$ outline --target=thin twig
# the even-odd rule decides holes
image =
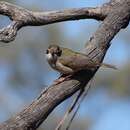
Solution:
[[[83,93],[84,91],[84,89],[81,89],[78,95],[74,101],[73,102],[70,108],[68,109],[67,110],[62,119],[57,126],[55,130],[60,130],[60,129],[62,126],[65,120],[72,111],[74,108],[79,99]]]
[[[77,114],[77,113],[80,108],[81,104],[87,95],[89,90],[91,87],[91,86],[93,79],[92,80],[91,78],[90,83],[87,88],[88,89],[85,89],[84,93],[83,93],[80,101],[77,107],[70,120],[66,128],[66,130],[70,130],[69,129],[74,119]]]

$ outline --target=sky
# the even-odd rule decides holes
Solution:
[[[103,89],[101,90],[91,92],[87,99],[83,103],[79,112],[80,117],[89,116],[94,120],[95,120],[95,124],[89,130],[116,130],[114,129],[123,130],[130,130],[130,114],[129,110],[130,106],[129,99],[116,98],[111,96],[108,91]],[[24,100],[19,97],[19,95],[24,95],[28,98],[26,103],[28,104],[39,92],[39,90],[35,91],[36,92],[31,91],[31,93],[28,91],[35,89],[35,85],[31,87],[24,89],[20,89],[19,93],[15,89],[11,89],[7,81],[12,73],[12,69],[10,63],[6,61],[1,59],[0,62],[0,95],[4,92],[4,96],[1,96],[0,97],[5,98],[1,100],[0,117],[1,121],[5,120],[12,114],[21,110],[20,107],[25,105],[25,98]],[[63,28],[61,32],[69,38],[75,39],[76,43],[66,44],[66,46],[72,48],[72,47],[76,50],[82,49],[86,41],[94,32],[97,28],[100,23],[94,20],[83,20],[79,21],[75,21],[59,23],[59,27]],[[77,0],[79,1],[71,0],[55,0],[55,2],[50,0],[17,0],[16,3],[21,6],[32,9],[32,6],[34,10],[55,10],[71,8],[88,7],[93,7],[98,6],[107,1],[101,0]],[[104,61],[112,63],[120,67],[127,62],[128,58],[126,55],[126,48],[125,41],[120,35],[125,35],[125,31],[129,31],[129,27],[121,32],[112,40],[112,45],[109,50]],[[26,69],[25,71],[29,73],[32,72],[32,76],[36,73],[34,69],[38,66],[33,63],[29,54],[23,53],[21,56],[20,63],[24,62],[23,70]],[[46,85],[48,85],[59,75],[55,72],[51,70],[47,74],[41,81],[44,80]],[[9,20],[4,17],[1,17],[0,22],[1,27],[2,27],[8,24]],[[79,41],[78,40],[78,36],[82,36],[82,41]],[[85,30],[86,28],[87,32],[83,34],[81,30]],[[37,33],[33,33],[34,37],[36,37]],[[27,35],[31,38],[31,33]],[[37,27],[35,27],[31,30],[35,30]],[[9,106],[9,111],[7,114],[7,110]],[[79,42],[83,43],[77,45]],[[89,28],[87,31],[87,26]],[[43,28],[44,31],[47,30]],[[20,35],[21,37],[25,35]],[[14,104],[17,102],[17,105]],[[47,36],[42,36],[45,37]]]

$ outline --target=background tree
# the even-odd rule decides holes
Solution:
[[[70,10],[71,12],[66,11],[46,13],[35,13],[29,12],[26,10],[13,7],[8,9],[11,5],[7,3],[1,2],[0,7],[0,13],[2,14],[9,15],[14,21],[9,28],[4,28],[6,29],[1,31],[1,41],[10,42],[8,41],[14,40],[15,33],[15,29],[19,28],[25,25],[41,25],[61,21],[67,20],[82,19],[91,18],[99,20],[104,20],[99,28],[88,43],[86,47],[87,52],[91,51],[95,45],[99,45],[95,50],[90,56],[96,55],[95,60],[100,60],[103,56],[108,46],[107,46],[113,37],[120,29],[125,27],[129,21],[129,1],[122,1],[114,0],[109,3],[97,8],[85,8]],[[27,91],[23,91],[23,86],[28,87],[29,94],[31,90],[31,95],[36,95],[41,89],[47,78],[43,76],[47,72],[45,66],[45,62],[41,64],[41,59],[43,59],[43,54],[41,54],[40,48],[44,45],[44,51],[47,47],[47,44],[53,41],[55,42],[60,41],[64,41],[64,35],[59,30],[62,25],[57,26],[56,24],[54,25],[49,25],[43,29],[45,29],[50,37],[48,37],[44,34],[40,35],[42,33],[44,33],[40,27],[39,30],[40,34],[36,32],[36,28],[32,28],[33,35],[31,34],[29,29],[24,28],[23,30],[27,33],[25,34],[18,34],[18,37],[13,45],[9,44],[9,47],[2,47],[0,52],[2,53],[1,56],[5,55],[9,59],[11,59],[11,63],[8,60],[8,66],[12,65],[12,63],[15,63],[15,66],[12,66],[12,72],[9,80],[12,86],[17,86],[13,90],[17,93],[15,96],[20,94],[24,96],[25,100],[31,101],[29,100],[29,96],[30,97]],[[50,87],[48,91],[42,94],[41,97],[34,101],[32,105],[23,111],[6,122],[1,124],[1,129],[9,129],[13,127],[13,129],[34,129],[39,126],[40,123],[47,117],[47,113],[49,114],[51,110],[63,100],[70,96],[80,88],[81,86],[86,84],[86,80],[82,76],[81,80],[82,82],[73,79],[64,83],[60,86],[56,86]],[[126,83],[129,83],[129,79],[125,77],[126,76],[127,68],[124,72],[123,69],[119,72],[114,72],[114,75],[105,71],[106,76],[105,80],[101,80],[102,78],[96,82],[100,83],[104,82],[103,86],[110,86],[114,86],[115,90],[119,92],[120,95],[125,94],[129,95],[129,90]],[[45,99],[44,96],[49,93],[53,97],[52,93],[55,94],[55,91],[57,95],[56,98],[53,102],[49,104],[49,108],[44,109],[45,103],[44,104]],[[81,37],[77,45],[77,49],[80,45],[82,48],[86,39],[86,31],[89,29],[84,29],[84,41],[80,40],[82,39],[83,36],[79,36]],[[73,43],[77,40],[71,36],[71,40],[66,41],[69,48],[69,43]],[[26,47],[20,44],[20,40],[25,43]],[[36,38],[37,39],[43,37],[41,40],[34,42]],[[113,76],[111,83],[108,82],[111,76]],[[10,27],[14,27],[14,34]],[[72,84],[78,84],[79,84],[72,88]],[[83,22],[84,26],[83,27],[87,26],[87,23]],[[104,72],[101,72],[101,76],[105,77],[104,76]],[[123,82],[119,83],[119,79],[124,80]],[[63,95],[59,96],[59,90]],[[114,52],[119,48],[115,47]],[[59,32],[59,36],[56,36],[57,32]],[[21,91],[16,91],[18,87]],[[6,6],[6,3],[8,8],[2,8]],[[17,47],[18,51],[14,51]],[[88,72],[84,73],[88,76]],[[92,77],[93,72],[89,72],[91,74]],[[24,104],[23,101],[22,99],[21,104]],[[21,49],[22,54],[19,54]],[[110,55],[115,56],[115,53]],[[125,38],[127,36],[124,32]],[[120,53],[118,54],[122,53],[122,47]],[[7,97],[4,95],[0,97]],[[122,71],[123,71],[125,76],[124,77]],[[38,103],[44,103],[42,104],[35,104]],[[25,16],[21,15],[25,13]],[[72,27],[74,23],[72,24],[70,23]],[[31,39],[30,41],[30,37],[34,37]],[[62,40],[56,40],[60,38]],[[22,58],[24,60],[18,60]],[[44,68],[40,67],[44,65]],[[37,105],[41,105],[38,108]],[[105,94],[104,89],[102,90]],[[27,40],[22,40],[27,38]],[[24,66],[22,65],[24,61]],[[30,114],[28,113],[30,109]],[[16,12],[13,11],[16,9]],[[57,17],[55,16],[57,13]],[[37,89],[39,85],[39,89]],[[29,108],[32,107],[33,109]],[[96,54],[99,53],[99,55]]]

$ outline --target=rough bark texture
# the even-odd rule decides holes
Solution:
[[[13,41],[15,38],[17,34],[17,31],[24,26],[32,25],[33,26],[47,25],[48,24],[59,22],[70,20],[75,20],[82,19],[91,18],[99,20],[103,20],[109,12],[111,9],[109,4],[109,6],[105,6],[105,5],[101,7],[91,8],[87,8],[71,9],[59,11],[38,12],[33,12],[15,5],[5,2],[0,2],[0,14],[7,15],[12,21],[12,23],[7,27],[0,30],[0,41],[7,42]]]
[[[69,20],[85,19],[90,18],[98,20],[103,20],[103,21],[97,30],[90,39],[87,43],[85,48],[86,52],[89,56],[89,57],[98,62],[102,62],[107,50],[110,46],[110,42],[119,31],[123,28],[127,27],[130,17],[130,0],[111,0],[110,2],[100,7],[94,8],[73,9],[61,11],[41,12],[33,12],[13,5],[5,2],[0,2],[0,13],[8,16],[14,21],[9,26],[1,30],[0,35],[0,40],[5,42],[9,42],[15,38],[17,32],[21,27],[29,25],[35,25],[35,26],[48,24],[58,22]],[[56,106],[69,97],[82,88],[86,86],[89,81],[94,75],[98,68],[94,70],[84,70],[76,74],[69,80],[62,83],[58,85],[53,85],[41,93],[41,95],[36,99],[26,108],[15,116],[4,122],[0,124],[0,130],[36,130],[39,126],[47,117]]]

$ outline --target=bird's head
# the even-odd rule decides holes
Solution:
[[[54,45],[50,45],[46,51],[46,54],[47,60],[50,60],[54,62],[56,61],[58,57],[60,57],[62,53],[62,49],[57,45],[53,44]]]

